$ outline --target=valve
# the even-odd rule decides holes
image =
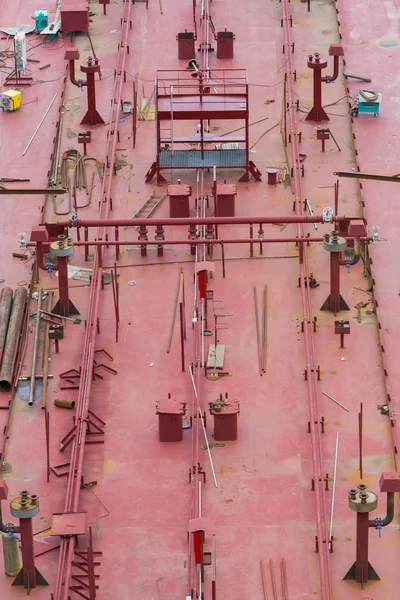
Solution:
[[[382,519],[381,517],[377,517],[375,520],[376,526],[377,531],[378,529],[378,534],[379,538],[381,537],[382,523]]]
[[[374,226],[372,227],[373,231],[371,240],[374,241],[380,241],[381,239],[379,233],[380,227],[378,226]]]
[[[13,533],[14,529],[14,525],[12,523],[8,523],[6,524],[7,532],[8,536],[17,540],[20,539]]]
[[[24,248],[26,248],[27,244],[26,237],[26,233],[24,232],[20,232],[19,235],[19,245],[21,249]]]
[[[332,222],[333,214],[333,209],[330,207],[324,207],[322,213],[324,223],[330,223]]]

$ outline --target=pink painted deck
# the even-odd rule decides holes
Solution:
[[[207,476],[202,489],[202,513],[215,523],[218,600],[264,599],[259,560],[274,560],[281,599],[280,560],[286,558],[290,600],[321,596],[318,556],[315,552],[316,521],[310,439],[304,346],[297,245],[282,242],[255,248],[251,259],[248,245],[225,245],[226,277],[222,277],[221,249],[214,249],[215,273],[208,286],[214,292],[215,308],[227,316],[218,338],[227,347],[224,368],[230,375],[216,382],[203,378],[201,400],[211,444],[213,427],[207,406],[223,392],[240,402],[238,440],[211,448],[218,485],[215,489],[202,431],[198,441],[200,462]],[[187,246],[169,245],[160,259],[152,246],[144,259],[137,244],[122,248],[119,261],[120,315],[119,343],[115,343],[115,320],[111,284],[100,295],[100,328],[95,347],[110,352],[114,361],[100,360],[118,371],[93,383],[89,408],[105,422],[104,445],[86,446],[83,483],[97,483],[80,491],[79,512],[87,512],[87,523],[93,527],[94,550],[101,551],[97,598],[103,600],[136,598],[174,600],[188,595],[188,535],[191,494],[188,476],[192,458],[191,429],[184,429],[182,443],[159,443],[156,403],[168,395],[191,408],[193,393],[188,367],[182,374],[178,318],[169,355],[166,351],[178,276],[182,267],[185,281],[187,341],[184,349],[187,366],[196,359],[192,326],[195,264]],[[350,321],[351,331],[342,350],[334,330],[334,315],[319,310],[329,293],[329,256],[320,243],[307,247],[310,270],[321,285],[312,290],[312,317],[317,316],[316,360],[322,372],[318,388],[319,416],[325,417],[325,434],[321,435],[324,472],[330,478],[325,504],[330,515],[336,431],[340,436],[333,534],[335,552],[329,556],[334,600],[395,599],[400,544],[396,497],[395,520],[379,535],[370,529],[370,561],[382,580],[361,585],[341,580],[355,560],[355,516],[347,507],[347,491],[360,483],[358,467],[358,409],[364,402],[364,483],[379,496],[379,507],[372,516],[385,516],[386,497],[378,492],[381,472],[395,470],[392,435],[396,430],[377,408],[390,397],[395,411],[398,398],[396,375],[396,307],[400,287],[396,279],[396,184],[364,183],[363,197],[369,229],[378,224],[384,241],[371,246],[378,318],[362,307],[360,324],[355,306],[372,298],[361,262],[347,270],[341,267],[341,291],[351,310],[339,316]],[[323,103],[341,153],[330,139],[323,154],[316,138],[316,124],[303,121],[312,103],[312,75],[306,64],[309,53],[318,52],[328,58],[329,44],[339,42],[335,3],[311,1],[311,14],[304,3],[291,2],[293,55],[301,111],[297,112],[297,129],[303,133],[299,152],[306,154],[303,192],[315,214],[334,204],[334,172],[360,167],[361,171],[395,175],[398,153],[395,134],[397,90],[393,77],[399,46],[381,46],[381,40],[395,40],[395,2],[377,4],[364,0],[356,4],[338,2],[347,70],[372,77],[372,84],[349,84],[351,94],[367,85],[383,94],[382,112],[378,119],[361,116],[351,124],[342,73],[334,84],[323,86]],[[236,183],[244,171],[218,171],[218,181],[237,184],[236,216],[292,215],[293,195],[289,185],[268,186],[266,168],[277,168],[284,175],[288,165],[279,124],[282,114],[284,65],[281,3],[252,0],[248,3],[214,0],[211,11],[216,28],[235,32],[234,59],[222,61],[210,52],[210,68],[248,69],[250,122],[268,119],[250,127],[251,157],[262,173],[262,183]],[[24,89],[21,112],[1,115],[1,177],[30,177],[32,186],[46,186],[59,109],[64,110],[61,152],[78,146],[76,134],[87,129],[78,125],[86,112],[86,94],[66,81],[64,108],[60,107],[66,69],[64,54],[71,39],[36,46],[29,55],[52,67],[39,72],[37,63],[30,63],[36,80],[45,81]],[[52,474],[47,484],[44,413],[38,401],[31,408],[18,394],[14,397],[3,473],[12,500],[24,488],[39,495],[41,509],[33,524],[43,546],[54,547],[50,532],[53,513],[63,512],[67,479]],[[157,1],[133,5],[123,98],[132,101],[132,78],[137,78],[139,100],[152,94],[156,69],[186,69],[186,61],[178,61],[176,34],[192,27],[191,2],[163,3],[163,15]],[[117,148],[118,170],[112,184],[113,218],[130,218],[153,190],[160,196],[167,188],[143,182],[156,154],[154,121],[139,121],[135,151],[132,147],[132,117],[121,115]],[[10,257],[18,248],[18,233],[40,223],[63,219],[43,197],[1,196],[1,277],[10,288],[29,282],[31,265]],[[52,468],[70,461],[70,448],[60,454],[59,443],[72,426],[73,412],[53,407],[54,398],[77,399],[77,391],[61,391],[59,373],[81,365],[85,326],[68,324],[57,356],[53,347],[47,403],[50,416],[50,458]],[[101,5],[91,2],[91,36],[101,64],[103,79],[96,82],[97,110],[108,123],[122,4],[111,3],[103,17]],[[266,374],[259,377],[253,291],[256,285],[260,308],[263,286],[268,285],[267,349]],[[363,209],[357,182],[340,180],[339,213],[359,217]],[[51,586],[33,591],[36,598],[50,600],[57,574],[58,549],[37,557],[37,566]],[[37,6],[29,0],[1,6],[2,24],[29,23]],[[162,172],[170,182],[192,185],[191,216],[195,216],[194,199],[199,192],[194,171]],[[95,127],[87,154],[105,162],[106,127]],[[89,287],[70,279],[70,297],[86,319]],[[79,210],[80,219],[98,218],[101,182],[96,173],[92,204]],[[13,598],[24,594],[0,568],[0,598]],[[59,96],[25,157],[21,153],[56,91]],[[297,226],[291,223],[282,232],[280,224],[264,226],[265,238],[295,237]],[[226,239],[249,235],[249,226],[221,226],[218,234]],[[83,60],[91,53],[87,38],[78,34],[73,41]],[[219,137],[235,128],[230,121],[212,122],[211,132]],[[41,270],[40,286],[57,291],[57,277]],[[32,320],[23,374],[30,374],[34,324]],[[90,268],[82,248],[76,248],[70,264]],[[329,225],[304,226],[313,238],[333,229]],[[135,223],[120,231],[120,240],[137,240]],[[196,133],[197,123],[181,123],[178,134],[187,137]],[[205,567],[204,600],[211,600],[210,567]],[[112,246],[105,253],[105,271],[116,262]],[[186,238],[186,228],[174,228],[166,239]],[[205,173],[205,192],[212,193],[212,173]],[[169,216],[167,199],[153,216]],[[346,412],[321,393],[325,391],[350,410]],[[2,502],[4,522],[11,520],[7,502]],[[265,571],[269,596],[273,598],[269,568]],[[66,213],[66,199],[62,199],[56,210]],[[53,4],[45,0],[40,7],[53,10]],[[1,410],[0,417],[5,424],[9,411]],[[10,40],[1,40],[1,50],[10,45]],[[329,58],[327,72],[333,71],[333,60]],[[354,150],[353,131],[356,135],[357,159]]]

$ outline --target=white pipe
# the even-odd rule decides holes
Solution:
[[[204,437],[205,437],[206,444],[209,458],[213,476],[215,488],[216,487],[217,489],[218,485],[214,468],[211,453],[207,435],[206,430],[204,425],[203,414],[200,407],[198,407],[198,410],[202,425]],[[189,365],[189,371],[191,378],[196,398],[198,398],[197,390],[196,388],[191,365]]]
[[[22,154],[22,156],[24,156],[29,148],[35,137],[41,126],[52,106],[58,94],[57,92],[54,96],[47,109],[41,120],[34,133],[30,139],[27,145]]]
[[[203,430],[203,432],[205,439],[208,453],[211,467],[213,476],[214,482],[215,487],[218,488],[218,485],[214,468],[211,453],[207,435],[204,423],[203,415],[200,407],[198,407],[198,411],[200,416]]]
[[[200,481],[198,482],[199,488],[199,518],[203,517],[202,516],[202,482]]]
[[[328,543],[331,543],[333,526],[334,504],[335,500],[336,480],[337,468],[338,454],[339,436],[339,432],[337,432],[336,435],[336,447],[335,452],[334,473],[333,482],[332,499],[331,514],[330,518],[329,537]]]

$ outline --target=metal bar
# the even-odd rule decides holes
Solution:
[[[203,432],[205,439],[209,458],[215,486],[217,488],[218,486],[210,449],[208,438],[205,427],[204,422],[203,414],[199,405],[198,410],[202,425]],[[191,378],[196,398],[198,398],[198,395],[195,383],[191,366],[189,366],[189,371]]]
[[[261,346],[259,320],[258,304],[257,295],[257,289],[255,285],[253,289],[254,297],[255,314],[256,328],[257,343],[258,357],[258,363],[260,377],[262,375],[261,356]]]
[[[281,560],[281,574],[282,594],[282,600],[289,600],[288,595],[287,575],[286,568],[286,559],[284,558],[282,559]]]
[[[41,408],[44,410],[46,407],[47,392],[48,380],[48,373],[50,356],[50,346],[49,329],[49,325],[46,321],[44,328],[44,337],[43,360],[43,380],[41,398]],[[54,292],[48,292],[46,307],[47,310],[51,310],[53,300]]]
[[[49,422],[50,420],[50,416],[47,410],[45,412],[45,422],[46,444],[46,452],[47,482],[49,482],[51,469],[50,468],[50,426]]]
[[[262,333],[262,364],[261,366],[264,373],[266,372],[266,357],[267,335],[267,285],[265,285],[263,292],[263,320],[262,324],[263,328]]]
[[[206,224],[221,225],[269,224],[294,223],[325,223],[323,215],[308,216],[310,215],[291,215],[281,216],[263,215],[259,216],[213,217],[168,218],[151,219],[151,226],[156,226],[158,225],[167,226],[208,225]],[[85,219],[58,221],[57,224],[66,228],[78,226],[83,227],[132,227],[132,219]],[[356,216],[332,216],[332,222],[364,221],[364,217]],[[141,219],[135,219],[135,225],[150,225],[148,219],[143,218]]]
[[[179,302],[180,314],[180,325],[181,347],[181,364],[182,372],[186,371],[185,370],[185,357],[184,344],[185,340],[184,335],[184,319],[183,302],[181,301]]]
[[[400,175],[388,176],[380,175],[363,173],[354,171],[355,172],[334,172],[333,174],[339,177],[358,179],[364,179],[381,181],[392,182],[400,182]]]
[[[331,396],[324,392],[321,393],[330,399],[335,403],[345,410],[345,411],[350,412],[346,407],[336,400]]]
[[[22,188],[18,189],[16,188],[12,189],[0,187],[0,195],[41,195],[46,194],[57,195],[61,195],[67,193],[67,190],[63,188]]]
[[[314,214],[309,201],[307,198],[306,202],[308,210],[310,215],[313,216]],[[318,227],[316,223],[315,224],[314,222],[314,227],[317,231]]]
[[[336,432],[336,445],[335,452],[334,469],[333,480],[332,497],[331,512],[330,519],[329,534],[329,538],[330,544],[332,539],[333,523],[334,510],[335,498],[336,487],[337,471],[338,454],[339,438],[339,432]]]
[[[278,594],[276,582],[275,573],[275,568],[274,563],[272,559],[269,559],[270,572],[272,585],[273,592],[273,596],[274,600],[278,600]]]
[[[262,584],[263,590],[264,600],[268,600],[267,585],[266,578],[264,561],[262,560],[260,560],[261,576],[262,580]]]
[[[50,103],[47,109],[33,134],[28,143],[22,154],[22,156],[24,156],[29,148],[40,128],[51,108],[58,94],[59,93],[56,93]]]
[[[203,414],[199,405],[198,410],[202,425],[203,432],[206,443],[207,449],[208,454],[214,482],[215,487],[218,488],[218,484],[217,481],[214,467],[210,448],[208,438],[205,427],[204,422]]]
[[[172,339],[176,316],[178,302],[180,287],[180,283],[183,272],[181,267],[180,273],[179,271],[178,282],[175,298],[173,311],[172,320],[169,333],[167,348],[167,353],[169,353],[171,348]]]
[[[363,419],[363,404],[361,401],[360,406],[360,411],[358,416],[359,426],[359,464],[360,478],[362,481],[363,477],[363,472],[362,451],[362,441]]]
[[[36,367],[37,355],[40,333],[41,308],[42,300],[42,290],[40,287],[38,291],[37,310],[36,317],[34,338],[33,349],[32,361],[31,374],[30,386],[29,399],[28,404],[32,407],[34,400],[34,396],[36,381]]]

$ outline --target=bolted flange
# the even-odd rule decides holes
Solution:
[[[31,518],[35,516],[39,513],[39,503],[38,496],[34,494],[30,496],[28,490],[24,490],[20,492],[20,497],[16,498],[10,502],[10,511],[13,516],[20,519]]]
[[[348,505],[350,509],[356,512],[362,513],[366,513],[374,511],[378,505],[378,500],[377,495],[372,492],[367,491],[367,486],[363,485],[358,485],[358,490],[354,489],[349,490]]]
[[[73,244],[72,239],[67,237],[63,235],[59,235],[58,240],[50,244],[50,252],[52,256],[58,257],[62,257],[69,256],[73,254]]]
[[[338,231],[332,231],[330,234],[328,233],[324,235],[324,239],[323,244],[324,249],[330,252],[340,252],[344,251],[347,247],[347,241],[343,238],[338,236]]]

